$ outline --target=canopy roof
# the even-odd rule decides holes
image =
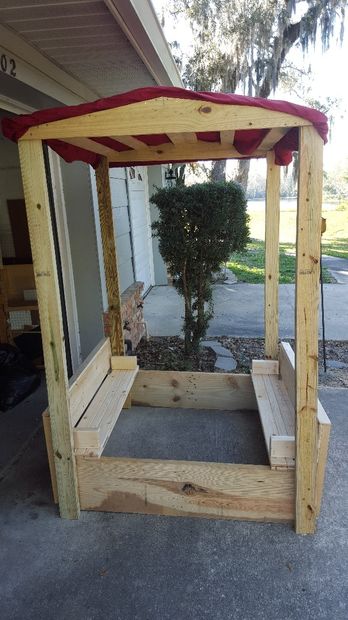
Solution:
[[[196,92],[174,87],[147,87],[84,104],[47,109],[30,114],[3,119],[3,134],[12,141],[42,139],[67,162],[82,161],[97,167],[102,156],[107,156],[110,167],[218,159],[263,157],[274,148],[276,164],[288,165],[292,158],[292,152],[298,150],[298,126],[313,125],[325,143],[328,130],[327,117],[317,110],[283,101],[255,98],[222,93]]]

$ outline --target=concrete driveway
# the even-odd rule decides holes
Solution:
[[[264,335],[263,320],[264,288],[263,284],[247,284],[238,282],[234,284],[214,284],[214,293],[215,313],[208,330],[208,336],[262,337]],[[153,288],[145,299],[144,310],[145,319],[148,324],[149,334],[153,336],[168,336],[181,335],[183,316],[183,301],[172,286],[159,286]],[[326,325],[326,338],[336,340],[348,340],[348,286],[343,284],[326,284],[324,288],[324,298]],[[294,317],[295,309],[294,284],[282,284],[279,288],[280,310],[280,338],[294,338]]]

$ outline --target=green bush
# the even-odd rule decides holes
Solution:
[[[159,239],[159,249],[173,279],[175,287],[184,298],[185,316],[184,323],[185,351],[187,356],[198,349],[200,340],[206,333],[208,325],[213,313],[211,277],[229,257],[231,252],[244,250],[249,237],[248,218],[246,210],[246,198],[241,186],[233,182],[199,183],[191,186],[178,185],[174,187],[160,189],[151,197],[151,201],[159,208],[159,219],[153,226],[154,233]]]

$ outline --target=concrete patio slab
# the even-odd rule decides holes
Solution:
[[[215,308],[214,316],[210,323],[207,336],[263,337],[264,333],[263,323],[264,285],[258,284],[234,283],[236,284],[215,284],[213,293]],[[147,322],[150,336],[167,336],[182,335],[181,331],[183,322],[183,302],[173,286],[159,286],[153,288],[145,299],[144,310],[144,315]],[[324,297],[326,328],[326,338],[336,340],[348,340],[348,286],[337,284],[326,284],[324,288]],[[295,289],[293,284],[282,284],[279,288],[279,304],[280,338],[294,338],[295,294]],[[322,335],[319,328],[319,337]]]

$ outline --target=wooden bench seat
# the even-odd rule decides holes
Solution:
[[[295,464],[295,429],[294,408],[292,404],[285,385],[279,376],[279,366],[278,362],[264,360],[260,361],[253,361],[252,366],[252,379],[255,391],[262,426],[271,467],[293,468]]]
[[[93,350],[69,382],[69,404],[71,425],[73,429],[75,454],[100,457],[107,441],[116,423],[122,409],[131,405],[131,391],[134,380],[139,370],[136,356],[112,356],[109,338],[104,338]],[[47,429],[50,423],[49,418],[44,420]]]
[[[279,361],[267,360],[253,360],[252,365],[252,379],[270,463],[272,469],[290,469],[295,467],[295,358],[294,353],[289,343],[281,342],[279,349]],[[319,449],[322,453],[320,462],[325,464],[327,448],[330,430],[330,422],[319,400],[317,413]],[[320,469],[319,476],[324,477]]]
[[[75,453],[81,455],[100,456],[110,435],[125,404],[138,370],[138,365],[129,370],[113,370],[107,376],[84,413],[74,430],[74,437]]]

